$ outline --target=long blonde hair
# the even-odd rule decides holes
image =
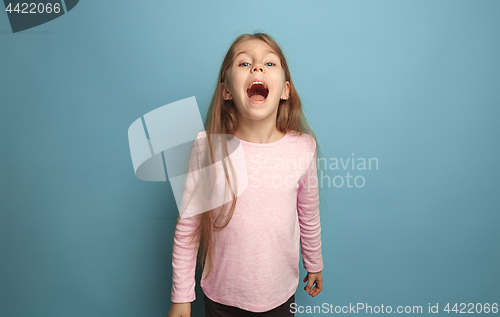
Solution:
[[[233,135],[238,127],[238,117],[232,100],[225,100],[222,95],[223,91],[222,84],[227,80],[230,69],[233,64],[236,46],[244,41],[258,39],[268,44],[280,58],[282,68],[285,74],[285,81],[290,82],[289,98],[285,100],[280,100],[277,113],[276,128],[283,133],[295,130],[299,135],[305,133],[311,135],[316,141],[316,136],[309,126],[303,113],[300,99],[293,83],[285,57],[279,46],[272,37],[264,33],[257,32],[252,34],[242,34],[235,39],[228,50],[221,65],[214,93],[212,97],[205,121],[206,133],[210,151],[206,151],[205,160],[215,164],[213,152],[214,146],[211,141],[211,135]],[[227,182],[231,188],[232,200],[224,205],[201,214],[199,225],[191,234],[191,243],[200,237],[200,247],[198,251],[199,263],[204,273],[206,263],[208,267],[205,278],[209,275],[213,266],[213,257],[212,252],[216,242],[215,232],[224,229],[230,221],[235,209],[237,200],[235,183],[231,184],[227,166],[222,159]],[[224,138],[218,138],[223,144],[222,149],[228,160],[233,176],[236,174],[228,154],[227,145]],[[228,220],[221,226],[215,225],[221,218],[224,210],[229,209],[228,213],[224,218]],[[316,159],[321,152],[320,145],[316,143]]]

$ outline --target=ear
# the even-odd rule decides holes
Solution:
[[[286,81],[285,84],[285,86],[282,92],[281,97],[282,100],[288,100],[289,96],[290,89],[290,85],[289,81]]]
[[[226,100],[232,100],[232,95],[230,91],[226,86],[225,83],[221,83],[221,87],[223,99]]]

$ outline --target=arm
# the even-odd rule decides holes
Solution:
[[[196,235],[190,244],[190,235],[197,227],[201,217],[201,214],[185,218],[180,218],[176,227],[176,231],[174,239],[172,262],[172,270],[173,274],[172,279],[172,284],[171,301],[174,303],[185,303],[194,301],[196,299],[195,294],[195,274],[197,254],[200,241],[200,234]]]
[[[322,278],[321,271],[323,268],[323,262],[321,248],[321,232],[319,208],[319,199],[317,173],[316,163],[315,144],[313,150],[313,157],[306,173],[300,180],[297,196],[297,207],[300,229],[301,251],[304,267],[308,273],[304,281],[309,280],[308,285],[303,289],[310,290],[314,281],[316,281],[316,286],[319,290],[314,290],[310,295],[315,296],[322,288]]]
[[[201,215],[198,215],[187,218],[180,218],[176,227],[176,231],[174,239],[172,262],[173,271],[171,300],[172,304],[167,317],[191,317],[191,302],[195,300],[195,279],[196,257],[199,244],[199,235],[195,236],[193,242],[189,244],[190,237],[187,235],[195,229]]]
[[[195,233],[200,224],[202,214],[200,210],[202,204],[199,198],[200,189],[198,185],[200,178],[201,156],[197,140],[201,139],[199,133],[197,138],[194,142],[191,151],[189,159],[181,206],[179,207],[180,215],[177,222],[173,245],[172,262],[172,271],[173,269],[171,298],[172,302],[177,304],[182,303],[189,303],[195,300],[195,274],[197,255],[200,242],[200,232]]]

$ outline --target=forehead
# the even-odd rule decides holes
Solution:
[[[235,53],[234,55],[235,59],[238,55],[245,54],[259,54],[263,55],[272,54],[277,56],[276,52],[272,49],[272,47],[263,41],[261,40],[255,39],[251,39],[253,40],[247,40],[240,43],[235,47]]]

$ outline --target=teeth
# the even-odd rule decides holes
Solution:
[[[264,85],[264,86],[267,90],[267,86],[264,82],[258,81],[254,81],[256,82],[252,82],[249,86],[247,90],[251,88],[254,84],[260,84]]]

